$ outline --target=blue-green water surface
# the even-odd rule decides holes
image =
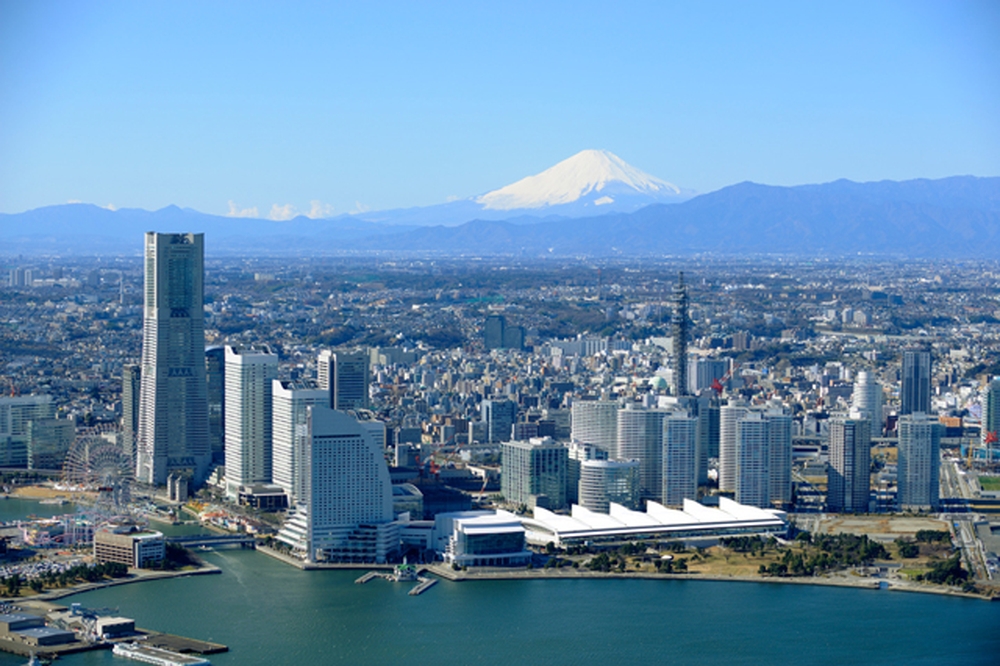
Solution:
[[[375,580],[365,585],[353,584],[362,571],[300,571],[254,551],[229,550],[206,554],[206,559],[224,570],[222,574],[148,582],[98,590],[68,598],[93,607],[117,607],[140,626],[228,644],[232,651],[210,657],[216,666],[292,664],[726,664],[1000,664],[1000,604],[923,594],[779,584],[664,580],[556,580],[441,582],[419,597],[407,596],[411,585]],[[130,663],[105,652],[93,652],[61,658],[66,666]],[[0,665],[23,663],[24,659],[0,654]]]

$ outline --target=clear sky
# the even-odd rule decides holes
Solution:
[[[291,211],[336,213],[434,204],[491,190],[546,168],[585,148],[604,148],[656,176],[702,193],[745,180],[778,185],[824,182],[844,178],[861,181],[959,175],[1000,176],[1000,1],[810,2],[374,2],[340,3],[131,1],[113,2],[0,0],[0,212],[14,212],[73,200],[150,210],[173,204],[218,214],[256,208],[261,217]]]

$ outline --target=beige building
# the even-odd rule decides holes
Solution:
[[[94,534],[94,557],[99,562],[114,562],[121,563],[133,568],[146,568],[161,562],[165,559],[165,541],[162,533],[153,531],[138,531],[132,532],[122,531],[100,530]]]

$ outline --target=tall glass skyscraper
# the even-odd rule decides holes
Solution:
[[[931,371],[931,352],[913,350],[904,352],[902,363],[901,406],[899,414],[930,413]]]
[[[207,475],[211,461],[208,428],[203,301],[204,255],[203,234],[184,233],[168,234],[149,232],[145,235],[145,271],[141,376],[136,475],[140,481],[162,486],[171,472],[190,475],[193,486],[199,485]]]

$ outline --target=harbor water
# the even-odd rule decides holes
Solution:
[[[255,551],[225,550],[202,555],[224,573],[150,582],[93,591],[67,598],[90,607],[115,607],[142,627],[227,644],[230,652],[209,657],[214,665],[335,664],[638,664],[753,664],[783,662],[801,664],[997,664],[1000,653],[1000,603],[924,594],[812,586],[707,581],[597,580],[442,582],[420,596],[409,596],[410,584],[378,580],[355,586],[359,571],[300,571]],[[104,650],[67,656],[58,661],[67,666],[128,663]],[[0,666],[23,663],[25,659],[0,653]]]

